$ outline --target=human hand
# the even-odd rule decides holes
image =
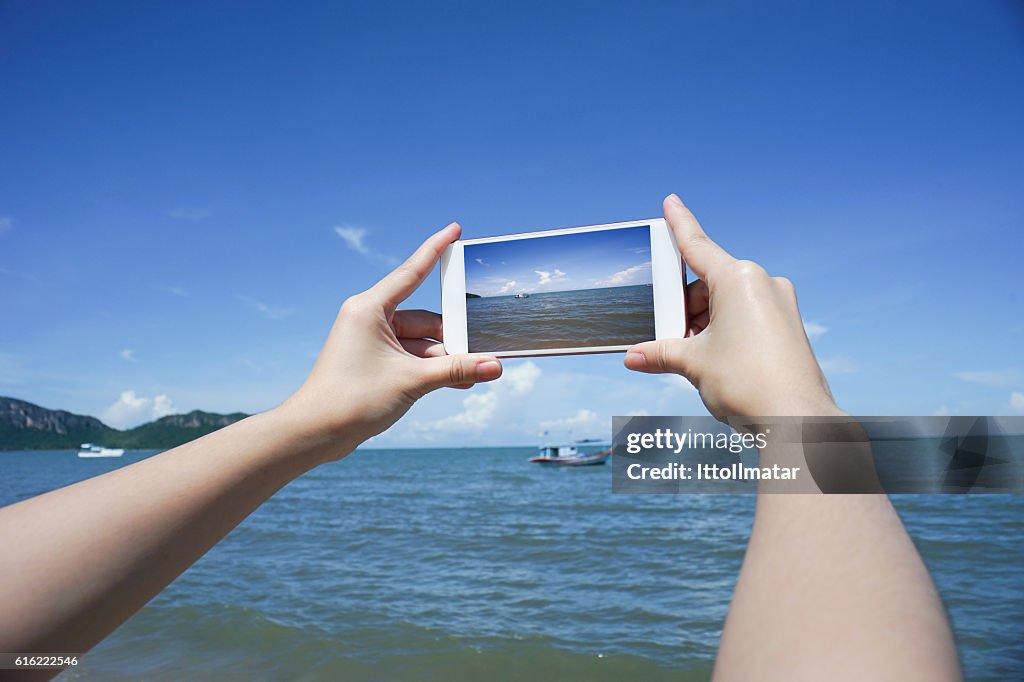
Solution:
[[[429,392],[442,387],[467,388],[476,383],[493,380],[501,375],[502,367],[494,357],[468,354],[447,355],[442,344],[442,320],[439,314],[422,310],[397,310],[397,306],[415,291],[430,273],[445,248],[459,237],[461,230],[458,224],[452,223],[426,240],[409,259],[371,288],[345,301],[310,374],[302,386],[284,405],[306,431],[332,444],[332,457],[344,455],[364,440],[389,428],[420,398]]]
[[[674,193],[664,200],[664,213],[685,261],[699,278],[687,286],[687,303],[690,328],[688,338],[651,340],[632,347],[624,358],[627,369],[652,373],[674,372],[685,377],[696,386],[706,407],[715,417],[742,416],[804,416],[833,414],[837,412],[829,387],[810,347],[799,311],[794,287],[787,278],[769,276],[759,264],[734,258],[706,236],[697,220]]]

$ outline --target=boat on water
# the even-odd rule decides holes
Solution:
[[[522,299],[529,298],[529,293],[516,293],[518,294],[514,294],[513,298],[518,299]]]
[[[124,453],[124,449],[116,448],[108,448],[88,443],[82,443],[77,456],[80,458],[121,457]]]
[[[547,465],[574,466],[584,466],[603,465],[612,454],[612,447],[597,452],[584,454],[580,452],[576,444],[568,445],[546,445],[540,446],[538,456],[530,458],[529,462]]]

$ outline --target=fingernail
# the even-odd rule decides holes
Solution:
[[[637,351],[629,351],[625,357],[625,364],[628,369],[641,371],[647,369],[647,361],[644,353]]]
[[[680,206],[683,206],[683,203],[676,193],[671,193],[667,198],[667,200]]]
[[[495,360],[485,360],[478,363],[475,368],[476,378],[479,380],[491,380],[499,377],[502,370],[500,363]]]

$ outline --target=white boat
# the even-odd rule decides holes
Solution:
[[[612,448],[610,448],[589,454],[581,454],[576,445],[545,445],[539,447],[538,456],[529,459],[530,462],[547,465],[582,466],[603,465],[612,453]]]
[[[77,456],[80,458],[121,457],[124,453],[124,449],[107,448],[89,443],[82,443]]]
[[[529,298],[529,293],[516,293],[518,294],[514,294],[514,298],[517,299],[522,299]]]

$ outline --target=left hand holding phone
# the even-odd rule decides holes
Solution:
[[[457,223],[452,223],[430,237],[403,263],[368,290],[351,297],[344,302],[312,370],[300,389],[281,406],[290,412],[303,430],[321,437],[327,442],[337,441],[342,448],[331,450],[330,458],[339,458],[363,441],[386,430],[405,414],[415,401],[432,391],[444,387],[468,388],[476,383],[494,380],[502,375],[502,366],[496,358],[486,355],[466,354],[446,355],[443,345],[441,315],[423,310],[397,310],[398,306],[415,291],[430,274],[443,251],[460,236],[461,228]]]

